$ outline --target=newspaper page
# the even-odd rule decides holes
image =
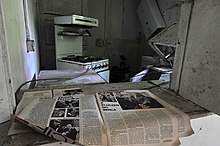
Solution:
[[[103,135],[104,131],[104,126],[97,105],[95,107],[95,101],[96,101],[95,97],[86,98],[88,97],[83,98],[82,90],[78,88],[73,89],[61,89],[53,91],[53,97],[44,97],[46,96],[39,97],[35,97],[26,107],[25,105],[24,109],[15,117],[20,121],[34,129],[46,135],[55,139],[73,144],[78,144],[80,145],[86,143],[86,145],[92,145],[96,146],[104,145],[105,139]],[[87,121],[91,120],[90,121],[94,120],[93,123]],[[90,117],[92,115],[93,119]]]
[[[164,105],[159,102],[147,93],[131,92],[103,92],[97,94],[97,99],[100,107],[104,122],[106,126],[108,138],[108,145],[117,146],[171,146],[176,146],[180,144],[178,134],[178,122],[176,117],[164,107]]]
[[[44,90],[42,91],[32,91],[24,92],[21,100],[16,108],[15,116],[19,114],[25,107],[27,105],[35,98],[38,97],[52,97],[52,90]],[[14,120],[8,132],[8,135],[12,135],[22,133],[28,132],[32,131],[32,129],[24,125],[15,119]]]
[[[106,146],[107,144],[106,132],[99,109],[97,104],[95,95],[89,95],[81,98],[81,120],[81,125],[80,125],[82,130],[81,135],[82,139],[82,144],[87,145],[85,146],[93,145]]]
[[[152,97],[158,101],[169,111],[174,115],[175,115],[178,121],[178,129],[179,137],[184,137],[192,135],[194,133],[192,129],[190,121],[190,117],[186,114],[175,107],[166,102],[150,92],[151,91],[143,90],[130,90],[125,92],[137,92],[145,94],[146,93],[150,95]]]
[[[65,89],[57,89],[53,90],[53,95],[54,97],[65,96],[69,96],[73,95],[76,96],[80,96],[84,95],[82,90],[79,88],[67,88]]]
[[[17,115],[23,110],[25,106],[29,104],[34,98],[39,97],[52,97],[52,90],[46,90],[42,91],[38,91],[24,92],[24,93],[20,102],[16,108],[15,116],[16,115]]]

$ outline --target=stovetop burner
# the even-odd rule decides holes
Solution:
[[[66,60],[71,61],[84,63],[98,61],[102,60],[102,58],[100,57],[86,56],[81,56],[69,55],[65,57],[62,57],[62,60]]]

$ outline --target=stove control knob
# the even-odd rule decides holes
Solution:
[[[99,69],[101,69],[101,64],[98,64],[97,67]]]
[[[96,69],[96,65],[92,65],[94,66],[91,68],[95,70]]]
[[[104,66],[101,62],[100,67],[101,68],[105,67]]]
[[[105,67],[108,67],[108,63],[105,63]]]
[[[105,68],[106,64],[104,62],[102,65],[102,68]]]

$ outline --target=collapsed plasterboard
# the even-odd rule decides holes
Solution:
[[[165,62],[173,66],[173,63],[172,65],[171,60],[173,60],[176,46],[178,43],[178,30],[179,26],[178,23],[175,23],[169,27],[165,29],[161,32],[149,40],[149,42],[148,42],[151,47],[160,58]],[[161,49],[161,47],[163,48],[165,49]],[[167,59],[170,58],[170,60]]]
[[[149,40],[149,42],[157,45],[169,46],[176,47],[176,45],[178,42],[178,31],[179,27],[178,23],[175,23],[165,29]]]

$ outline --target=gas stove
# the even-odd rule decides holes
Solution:
[[[103,59],[99,57],[87,56],[81,56],[70,55],[57,59],[57,69],[60,70],[66,70],[73,69],[71,70],[87,69],[91,69],[95,71],[98,74],[104,79],[108,82],[109,82],[109,59]]]
[[[68,56],[63,57],[59,59],[57,59],[57,68],[58,70],[73,69],[73,70],[76,69],[76,70],[81,69],[91,69],[93,70],[102,76],[103,76],[103,72],[105,75],[105,72],[109,72],[109,59],[102,59],[101,57],[85,56],[68,55]],[[109,78],[108,76],[107,79]]]
[[[72,61],[76,62],[85,63],[98,61],[103,60],[101,57],[85,56],[81,56],[71,55],[67,55],[66,57],[62,57],[62,60]]]
[[[68,16],[56,17],[54,23],[55,21],[55,28],[56,60],[56,64],[57,70],[79,70],[92,69],[108,82],[109,80],[109,60],[100,58],[101,57],[85,56],[83,54],[83,36],[87,29],[93,27],[98,27],[98,20],[93,18],[90,18],[82,16],[72,15],[74,16]],[[85,27],[87,28],[85,31]]]

